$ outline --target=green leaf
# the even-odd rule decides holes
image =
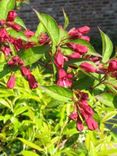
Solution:
[[[24,156],[39,156],[39,155],[31,151],[25,151],[27,150],[23,151],[20,153]]]
[[[14,9],[15,7],[15,1],[17,0],[1,0],[0,3],[0,20],[8,18],[7,17],[7,15],[9,11]]]
[[[37,15],[40,20],[40,21],[43,25],[51,39],[54,45],[57,45],[59,41],[59,29],[58,25],[54,19],[50,16],[46,14],[42,13],[37,13],[39,12],[35,11]]]
[[[65,20],[64,23],[64,29],[66,29],[68,27],[69,23],[69,19],[64,9],[63,8],[64,20]]]
[[[100,31],[101,36],[102,40],[102,62],[105,63],[108,61],[112,54],[113,50],[113,46],[112,42],[108,36],[102,31],[99,29]]]
[[[38,61],[45,53],[49,51],[49,46],[45,45],[43,46],[41,46],[30,48],[24,51],[19,52],[19,56],[24,60],[25,64],[26,65],[30,65]]]
[[[7,31],[9,34],[11,36],[15,38],[19,39],[19,38],[25,41],[27,41],[27,37],[25,36],[23,32],[19,31],[21,32],[18,32],[13,29],[7,29]]]
[[[105,122],[111,119],[116,115],[117,115],[117,111],[110,111],[112,112],[108,112],[101,121],[101,122]]]
[[[80,44],[85,46],[89,49],[88,50],[87,54],[95,56],[97,56],[101,57],[100,54],[97,53],[92,45],[88,42],[82,39],[77,39],[73,40],[70,40],[70,42]]]
[[[46,30],[42,23],[39,23],[38,27],[37,25],[37,31],[36,29],[35,36],[37,37],[42,33],[46,32]]]
[[[43,149],[37,145],[31,142],[26,140],[23,138],[17,138],[26,145],[30,147],[39,151],[43,151]]]
[[[117,102],[117,96],[114,95],[110,93],[102,93],[104,94],[97,95],[96,98],[103,104],[110,107],[114,107],[115,104],[116,106]]]
[[[54,85],[52,86],[48,86],[44,87],[46,86],[42,87],[42,88],[47,94],[53,98],[58,100],[61,101],[66,102],[70,101],[73,95],[71,91],[69,89],[61,87]]]
[[[15,21],[14,22],[18,24],[24,28],[25,30],[26,28],[26,27],[23,21],[20,17],[16,17]]]

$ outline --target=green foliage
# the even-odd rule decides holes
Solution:
[[[117,80],[108,69],[110,59],[117,59],[115,54],[113,58],[111,57],[113,46],[111,41],[107,35],[100,30],[102,41],[102,56],[98,53],[90,43],[82,39],[72,39],[66,29],[69,24],[69,18],[63,9],[64,19],[65,19],[63,27],[59,27],[56,21],[50,16],[44,13],[39,13],[35,11],[40,21],[37,27],[35,34],[31,37],[27,37],[24,32],[27,29],[23,21],[20,17],[17,17],[14,22],[22,26],[21,31],[14,30],[11,26],[10,28],[4,25],[10,37],[23,40],[23,44],[30,43],[35,44],[31,47],[27,48],[21,48],[18,52],[15,48],[14,44],[7,42],[7,46],[9,46],[11,51],[10,57],[5,57],[1,50],[0,53],[0,155],[3,156],[47,156],[111,156],[117,154],[117,135],[114,131],[117,127],[116,120],[117,122]],[[31,90],[29,87],[27,73],[21,74],[20,70],[20,66],[10,67],[7,63],[12,57],[17,55],[25,63],[21,66],[29,66],[31,74],[29,76],[34,75],[36,80],[39,84],[37,88]],[[90,98],[83,97],[89,105],[85,104],[86,108],[85,111],[89,113],[90,109],[94,109],[93,117],[98,123],[98,129],[93,131],[88,130],[86,122],[81,114],[80,105],[78,105],[81,99],[81,91]],[[15,9],[15,7],[20,5],[24,1],[20,2],[13,0],[0,0],[0,19],[6,19],[9,11]],[[61,52],[67,60],[62,68],[66,71],[60,78],[65,85],[64,87],[58,86],[56,82],[59,76],[58,71],[60,68],[55,65],[55,55],[58,49],[61,49]],[[74,51],[67,46],[68,42],[79,44],[88,48],[88,52],[82,55],[82,58],[68,59],[70,54],[71,55]],[[76,129],[76,123],[70,120],[70,114],[78,109],[79,118],[74,120],[78,123],[79,119],[83,122],[84,128],[82,132]],[[16,86],[12,89],[8,89],[6,86],[7,80],[11,74],[15,73],[16,79]],[[96,72],[87,72],[81,68],[81,63],[89,63],[95,68],[101,70],[96,70]],[[39,42],[39,38],[42,33],[45,33],[49,39],[47,43],[42,44]],[[68,89],[65,81],[70,79],[73,79],[73,85]],[[94,62],[87,57],[99,57],[99,61]],[[0,49],[3,46],[1,41]]]

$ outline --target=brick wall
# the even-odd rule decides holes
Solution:
[[[35,30],[38,22],[38,20],[35,14],[32,9],[34,8],[35,9],[41,12],[44,12],[49,14],[53,16],[58,22],[59,23],[63,23],[63,19],[62,8],[63,7],[69,16],[70,20],[70,27],[76,26],[87,25],[91,26],[92,28],[92,35],[98,34],[97,33],[97,26],[98,26],[104,31],[107,33],[115,34],[116,31],[117,33],[117,0],[30,0],[31,5],[24,5],[21,10],[20,13],[20,15],[24,18],[27,25],[27,26],[33,30]]]

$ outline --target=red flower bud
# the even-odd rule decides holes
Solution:
[[[109,63],[108,71],[111,72],[113,72],[117,70],[117,60],[111,60]]]
[[[43,45],[48,43],[49,41],[49,36],[48,38],[47,34],[43,33],[39,36],[39,43]]]
[[[31,75],[31,73],[30,69],[24,66],[21,66],[20,70],[23,76],[27,78],[28,75]]]
[[[28,38],[32,37],[32,35],[33,37],[35,33],[32,31],[28,29],[24,31],[25,36]]]
[[[20,25],[13,22],[8,22],[7,24],[8,26],[13,28],[14,30],[19,31],[21,30],[21,26]]]
[[[28,75],[27,74],[27,79],[29,83],[30,89],[34,89],[38,87],[38,83],[35,78],[32,74]]]
[[[10,22],[14,21],[17,16],[17,13],[13,10],[9,12],[7,17],[7,21],[12,21]]]
[[[97,70],[95,67],[90,64],[86,62],[85,62],[81,64],[80,67],[87,72],[96,72]]]
[[[96,130],[98,128],[98,124],[97,123],[93,118],[89,117],[86,121],[87,127],[88,125],[89,130]]]
[[[58,49],[55,55],[54,60],[55,65],[59,68],[62,68],[64,65],[64,60],[65,62],[64,56],[61,52],[61,49]]]
[[[15,76],[16,75],[11,75],[7,83],[7,88],[12,89],[14,88],[16,79]]]
[[[90,27],[86,26],[85,26],[78,28],[78,31],[82,34],[86,34],[90,31]]]
[[[78,131],[82,131],[84,128],[83,124],[80,118],[77,120],[76,127]]]
[[[74,52],[70,55],[66,57],[73,59],[77,59],[81,57],[81,56],[78,52]]]
[[[79,44],[73,43],[67,43],[67,46],[72,49],[76,52],[80,53],[81,55],[85,54],[88,50],[89,49],[85,46]]]
[[[8,56],[9,55],[11,51],[9,47],[7,46],[5,46],[1,48],[1,51],[6,55],[4,56]]]
[[[77,112],[72,112],[69,116],[70,119],[76,121],[78,117],[78,116]]]

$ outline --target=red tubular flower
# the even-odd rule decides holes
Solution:
[[[30,76],[31,74],[31,73],[30,69],[24,66],[21,66],[20,70],[23,76],[27,78],[29,74]]]
[[[97,70],[95,67],[90,64],[86,62],[85,62],[81,64],[80,67],[87,72],[96,72]]]
[[[18,51],[22,49],[23,47],[23,43],[22,39],[14,39],[13,42],[14,45],[16,50]]]
[[[28,42],[24,44],[24,48],[27,49],[31,48],[36,44],[32,42]]]
[[[25,36],[28,38],[32,37],[32,35],[33,37],[35,33],[32,31],[28,29],[27,28],[24,32]]]
[[[117,60],[112,60],[109,62],[108,71],[111,72],[117,71]]]
[[[80,39],[82,39],[88,42],[90,42],[90,37],[88,36],[81,36]]]
[[[28,82],[30,87],[30,89],[34,89],[38,87],[38,83],[35,78],[32,74],[29,74],[27,77]]]
[[[54,57],[54,61],[55,65],[59,68],[62,68],[64,65],[64,60],[65,62],[64,56],[61,52],[61,49],[58,49]]]
[[[8,26],[13,28],[14,30],[19,31],[20,31],[22,27],[20,25],[13,22],[8,22],[7,24]]]
[[[69,37],[76,38],[80,38],[82,35],[78,30],[77,28],[74,28],[70,29],[71,30],[67,33],[71,36]]]
[[[87,53],[88,49],[87,47],[79,44],[73,43],[67,43],[67,46],[72,49],[76,52],[80,53],[82,55],[86,53]]]
[[[39,43],[43,45],[48,43],[49,42],[49,38],[47,34],[43,33],[41,33],[41,35],[39,37]]]
[[[13,22],[17,16],[17,15],[16,11],[13,10],[9,12],[7,17],[7,21],[9,21]]]
[[[9,79],[7,83],[7,88],[12,89],[14,88],[16,79],[14,74],[12,74]]]
[[[7,33],[6,29],[2,28],[1,30],[0,28],[0,42],[4,42],[8,41],[9,37],[8,33]]]
[[[76,121],[78,117],[78,113],[76,112],[72,112],[69,116],[70,119]]]
[[[58,79],[57,84],[58,86],[67,87],[71,87],[72,85],[72,81],[73,75],[71,74],[66,73],[64,69],[59,69],[58,74]]]
[[[93,118],[89,117],[88,119],[87,117],[86,123],[89,129],[92,130],[96,130],[98,128],[98,124],[97,123]]]
[[[17,65],[22,66],[24,64],[23,60],[18,56],[13,56],[11,60],[9,62],[8,60],[8,65],[13,66],[19,66]]]
[[[11,51],[9,47],[7,46],[5,46],[1,48],[1,51],[5,54],[3,55],[8,56],[9,55]]]
[[[76,127],[78,131],[82,131],[84,128],[83,124],[80,118],[77,119]]]
[[[87,26],[83,26],[83,27],[78,28],[78,30],[81,34],[85,34],[89,33],[90,29],[91,28]]]
[[[75,59],[81,58],[81,55],[77,52],[73,52],[71,55],[67,56],[68,58]]]

